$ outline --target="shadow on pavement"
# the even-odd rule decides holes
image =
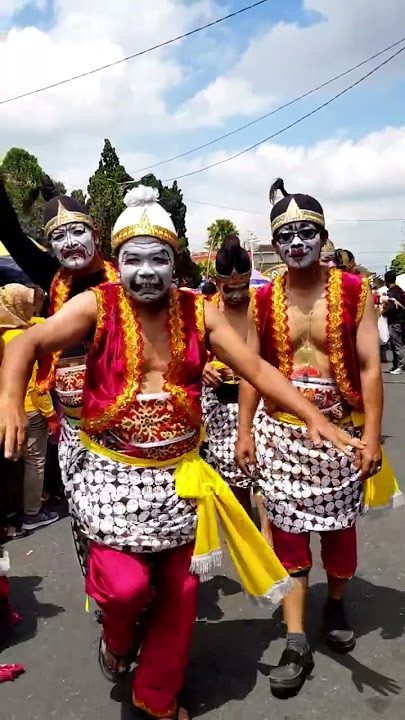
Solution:
[[[197,717],[220,707],[233,700],[243,700],[255,689],[258,672],[268,676],[269,666],[261,661],[262,656],[273,640],[282,636],[280,608],[268,619],[221,620],[223,612],[219,606],[220,594],[231,595],[241,591],[240,585],[233,580],[218,575],[210,582],[201,586],[199,617],[195,627],[194,639],[186,681],[185,699],[192,716]],[[352,580],[347,595],[347,606],[349,615],[360,643],[362,637],[379,630],[381,639],[390,640],[402,637],[405,624],[405,593],[388,587],[378,586],[359,577]],[[367,686],[380,695],[370,700],[370,709],[376,712],[384,709],[381,705],[389,696],[399,694],[401,687],[397,681],[370,668],[357,660],[354,655],[340,655],[330,652],[320,637],[320,625],[326,593],[326,584],[318,583],[310,588],[308,625],[312,642],[316,650],[316,661],[319,669],[323,655],[351,671],[351,679],[358,692],[362,693]],[[134,718],[128,706],[131,694],[131,675],[123,682],[112,689],[111,697],[122,704],[121,720],[130,720]],[[221,622],[209,622],[218,618]]]
[[[198,612],[198,620],[218,621],[224,617],[224,613],[220,605],[220,600],[221,596],[231,596],[242,592],[242,587],[239,582],[225,576],[216,576],[206,583],[201,583],[199,589]]]
[[[38,601],[36,593],[42,591],[42,582],[43,578],[39,576],[25,576],[21,577],[10,577],[10,597],[12,605],[23,617],[23,621],[8,631],[4,638],[0,636],[0,650],[23,643],[34,637],[37,633],[38,619],[54,617],[61,613],[65,612],[65,608],[51,603],[42,603]]]

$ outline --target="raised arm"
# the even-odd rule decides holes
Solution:
[[[53,278],[59,266],[57,260],[46,253],[36,246],[23,231],[19,223],[17,216],[5,190],[3,179],[0,176],[0,239],[16,263],[30,279],[33,283],[41,287],[44,291],[48,292]]]
[[[0,375],[1,390],[0,395],[0,447],[5,442],[5,457],[13,458],[15,451],[20,455],[25,442],[26,415],[24,409],[24,399],[35,361],[39,359],[45,354],[79,343],[91,335],[97,316],[96,296],[93,292],[87,292],[77,296],[64,305],[60,311],[40,325],[36,325],[22,333],[8,344],[5,350]]]
[[[367,444],[361,455],[362,475],[364,479],[375,473],[381,464],[381,427],[383,407],[383,387],[381,371],[379,348],[379,338],[376,315],[372,298],[370,293],[366,301],[363,316],[359,324],[357,335],[357,352],[359,360],[361,385],[365,416],[365,422],[363,438]]]
[[[306,399],[277,369],[270,365],[251,350],[241,339],[218,310],[207,302],[205,308],[205,321],[208,338],[212,349],[216,357],[233,369],[238,375],[254,387],[260,395],[269,399],[277,406],[303,419],[307,426],[309,439],[318,444],[322,438],[332,441],[336,447],[349,455],[347,446],[359,448],[364,448],[363,444],[353,439],[349,435],[327,421],[320,411]]]

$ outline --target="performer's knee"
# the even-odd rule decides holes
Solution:
[[[141,610],[147,602],[149,595],[149,576],[145,573],[138,573],[132,576],[129,573],[124,580],[122,579],[111,588],[111,592],[109,600],[109,606],[118,612],[124,611],[128,608],[134,608]]]
[[[321,533],[321,551],[324,568],[328,575],[342,579],[349,579],[355,574],[357,567],[357,541],[356,526],[346,529]]]

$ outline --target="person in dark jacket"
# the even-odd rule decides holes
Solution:
[[[388,271],[385,275],[385,283],[387,287],[387,293],[386,298],[383,304],[383,315],[387,319],[389,335],[389,340],[393,356],[393,367],[390,374],[398,375],[405,371],[405,346],[403,340],[403,331],[405,323],[405,293],[396,283],[396,275],[395,271]]]

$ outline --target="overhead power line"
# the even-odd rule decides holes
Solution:
[[[146,49],[94,69],[56,82],[6,99],[0,100],[0,105],[16,101],[23,98],[34,95],[59,86],[65,84],[69,83],[81,78],[89,76],[141,56],[158,49],[162,48],[219,24],[224,21],[235,17],[245,12],[267,3],[270,0],[259,0],[251,4],[231,13],[185,33]]]
[[[296,120],[267,137],[235,154],[224,159],[195,170],[165,179],[161,182],[169,182],[192,176],[229,162],[253,150],[272,139],[291,129],[329,105],[355,87],[359,85],[388,63],[398,56],[405,50],[405,45],[399,50],[356,81],[331,98]]]
[[[269,112],[247,123],[208,142],[181,153],[177,155],[147,166],[138,169],[128,174],[132,175],[136,175],[141,172],[164,165],[187,156],[205,148],[209,147],[250,127],[276,114],[282,110],[313,94],[351,73],[402,43],[405,41],[405,36],[403,38],[337,75],[317,86],[307,91],[295,98],[281,105]]]
[[[189,198],[185,198],[185,202],[219,209],[258,215],[269,217],[269,212],[259,211],[248,209],[225,206],[207,202],[194,200]],[[403,218],[335,218],[330,220],[330,222],[343,222],[347,223],[354,222],[405,222],[405,217]]]

